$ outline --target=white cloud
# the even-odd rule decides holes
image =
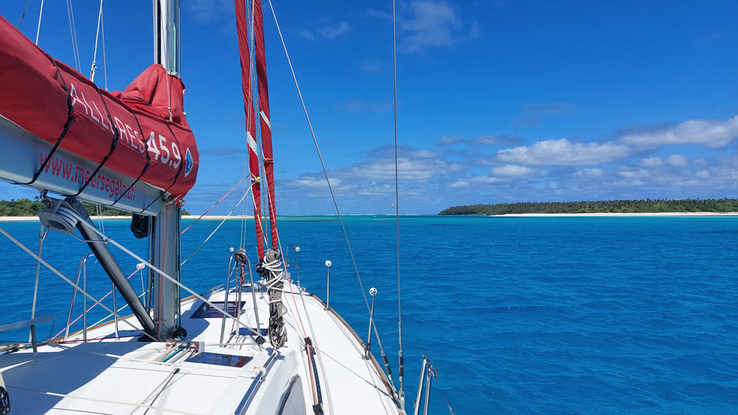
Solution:
[[[390,12],[382,11],[374,9],[369,9],[366,11],[366,15],[372,17],[378,18],[384,20],[391,20],[392,18],[392,13]]]
[[[422,51],[430,47],[441,46],[452,46],[456,40],[452,32],[461,28],[462,24],[451,5],[443,1],[425,0],[417,0],[410,3],[411,18],[400,23],[400,28],[409,33],[401,48],[403,52],[410,53]]]
[[[649,172],[643,169],[640,169],[636,170],[627,170],[619,171],[617,174],[622,177],[627,178],[646,178],[650,176]]]
[[[512,135],[498,135],[494,136],[490,135],[484,135],[472,140],[473,143],[483,145],[511,146],[515,145],[519,145],[523,143],[522,138]]]
[[[429,159],[412,159],[401,157],[398,160],[398,173],[400,180],[427,180],[436,175],[458,170],[460,166],[451,164],[441,160]],[[394,161],[390,159],[382,159],[359,164],[344,171],[350,177],[374,180],[394,180],[395,174],[395,170]]]
[[[655,167],[663,165],[663,160],[659,157],[652,157],[648,158],[645,158],[641,160],[641,164],[644,166],[649,167]]]
[[[314,35],[313,33],[309,31],[304,30],[298,32],[298,35],[306,39],[311,41],[314,40]]]
[[[297,186],[307,188],[322,188],[327,187],[324,178],[320,178],[305,176],[294,180],[288,183],[288,185],[293,186]]]
[[[645,133],[639,133],[627,135],[619,139],[618,142],[634,146],[647,147],[655,147],[663,145],[694,144],[700,144],[712,148],[723,147],[729,143],[738,136],[738,116],[725,120],[688,120],[674,127]]]
[[[573,143],[563,138],[558,140],[550,140],[540,141],[530,146],[523,146],[499,151],[496,156],[498,160],[508,163],[532,166],[577,166],[594,165],[603,163],[627,156],[631,150],[626,146],[611,142],[601,143]]]
[[[469,38],[474,39],[479,38],[481,35],[481,31],[480,26],[478,22],[473,22],[469,33]]]
[[[513,165],[508,164],[501,167],[496,167],[492,169],[492,174],[496,176],[509,177],[525,177],[534,175],[537,171],[535,169],[528,167]]]
[[[603,174],[603,170],[598,168],[594,168],[590,169],[586,169],[580,170],[575,173],[576,176],[581,177],[601,177]]]
[[[492,177],[484,176],[477,176],[470,179],[470,180],[475,183],[484,183],[491,184],[505,182],[511,180],[508,178]]]
[[[195,23],[200,24],[205,24],[226,19],[234,15],[233,8],[233,2],[226,0],[191,0],[184,3],[185,12],[192,18]]]
[[[410,153],[413,157],[420,158],[433,158],[437,156],[437,153],[429,150],[418,150],[420,151],[415,151]]]
[[[360,69],[367,73],[375,73],[380,72],[382,68],[381,61],[377,59],[363,59],[359,64]]]
[[[496,144],[496,138],[490,135],[479,136],[475,141],[479,144],[488,145],[492,145]]]
[[[459,144],[463,142],[464,141],[460,138],[455,136],[443,136],[438,139],[438,140],[436,144],[438,146],[447,146]]]
[[[318,191],[318,193],[327,192],[328,186],[324,176],[304,176],[293,180],[288,180],[283,183],[288,187],[297,188],[307,191]],[[334,191],[354,189],[354,185],[344,183],[341,178],[334,177],[330,177],[330,184]]]
[[[687,165],[687,159],[683,156],[677,154],[667,157],[665,161],[668,165],[676,167],[683,167]]]
[[[325,37],[331,39],[346,33],[350,30],[350,26],[348,22],[344,21],[334,26],[327,26],[320,30],[320,34]]]
[[[448,183],[448,187],[455,188],[466,188],[470,186],[470,184],[468,180],[463,179],[459,179],[454,182],[449,184]]]

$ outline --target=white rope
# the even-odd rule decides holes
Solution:
[[[106,56],[106,55],[105,32],[103,15],[101,14],[102,39],[102,41],[103,47],[102,45],[103,53],[103,63],[104,83],[104,88],[107,92],[108,90],[107,65]]]
[[[38,45],[39,40],[40,30],[44,5],[44,0],[41,0],[41,4],[40,6],[38,22],[35,44]]]
[[[98,48],[98,44],[101,26],[102,22],[103,8],[103,0],[100,0],[100,5],[98,17],[96,33],[95,42],[94,48],[93,59],[91,66],[90,81],[94,82],[95,71],[97,67],[96,63]]]

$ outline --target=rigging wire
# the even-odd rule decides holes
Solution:
[[[396,41],[396,1],[392,0],[392,7],[393,39],[393,78],[394,94],[393,98],[394,108],[394,156],[395,178],[395,205],[396,227],[397,284],[398,306],[398,330],[399,350],[398,354],[399,362],[399,380],[400,386],[399,397],[402,404],[404,405],[404,368],[402,338],[402,323],[401,300],[400,247],[399,218],[399,201],[398,146],[397,117],[397,64]]]
[[[216,228],[201,244],[188,258],[182,261],[180,265],[184,265],[190,258],[196,254],[220,228],[224,224],[227,219],[243,201],[248,194],[247,191],[240,200],[226,216]]]
[[[441,394],[447,405],[450,413],[452,414],[450,415],[456,415],[452,408],[450,403],[442,389],[439,382],[438,383],[438,378],[437,373],[434,374],[436,375],[432,377],[432,380],[436,382],[435,383],[436,387]]]
[[[186,228],[180,233],[183,234],[202,218],[211,210],[227,197],[231,193],[249,177],[246,176],[229,191],[209,208],[193,222]],[[248,193],[248,188],[244,193],[244,194]]]
[[[67,7],[67,11],[71,36],[73,53],[74,61],[76,70],[79,71],[81,66],[80,62],[78,42],[77,39],[76,24],[75,24],[72,0],[66,0]]]
[[[329,179],[325,165],[307,109],[289,54],[287,50],[284,38],[281,31],[272,2],[269,0],[269,3],[275,23],[291,72],[303,109],[321,165],[332,199],[347,245],[356,275],[358,280],[368,313],[370,313],[370,307],[360,274],[356,263],[355,256],[351,247],[345,226],[337,202],[331,183]]]
[[[72,281],[50,264],[32,251],[21,242],[8,233],[5,229],[0,228],[0,232],[12,242],[47,268],[86,297],[90,299],[105,310],[117,317],[133,328],[135,330],[141,330],[127,320],[117,315],[117,313],[101,303],[84,289]],[[141,334],[155,340],[152,336],[144,331]],[[113,242],[110,238],[108,242]]]
[[[84,313],[88,313],[98,305],[95,303],[87,309],[75,319],[72,321],[63,329],[55,335],[50,337],[52,339],[56,338],[66,331],[67,327],[71,327],[75,323],[81,318],[83,317]],[[108,319],[113,317],[111,314],[103,319],[89,326],[90,327],[94,327]],[[100,304],[101,303],[116,290],[110,290],[109,292],[99,299]],[[137,269],[127,277],[128,281],[134,275],[139,272],[144,268],[137,268]],[[127,304],[116,310],[118,313],[124,309],[128,307]],[[142,294],[138,296],[139,298],[143,296],[143,292]]]
[[[25,17],[31,2],[31,0],[28,0],[21,17],[17,26],[17,29],[20,30],[21,25]]]

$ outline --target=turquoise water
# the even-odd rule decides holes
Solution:
[[[614,217],[512,218],[414,216],[401,218],[401,262],[407,408],[412,411],[423,353],[427,355],[438,370],[441,389],[457,414],[499,413],[564,414],[738,414],[738,217]],[[297,260],[301,281],[310,290],[325,299],[325,260],[332,260],[330,304],[364,337],[368,326],[367,313],[339,223],[332,216],[282,219],[280,226],[282,243],[300,246]],[[397,293],[394,217],[347,217],[346,225],[365,288],[378,288],[375,316],[383,342],[397,374]],[[27,318],[30,309],[35,262],[4,238],[0,237],[0,292],[3,296],[0,324]],[[183,268],[184,282],[199,291],[224,282],[230,247],[239,246],[241,223],[229,221]],[[45,243],[43,256],[68,276],[74,277],[79,259],[88,251],[84,244],[64,235],[52,234]],[[59,331],[72,290],[46,269],[41,275],[44,291],[37,315],[58,314],[57,326],[40,328],[41,333]],[[186,258],[220,222],[200,221],[183,236],[182,258]],[[1,223],[2,227],[36,251],[38,247],[38,223]],[[126,222],[106,222],[107,234],[142,253],[146,242],[133,240]],[[432,414],[450,413],[442,395],[435,387],[432,394]],[[99,297],[111,287],[108,278],[90,278],[91,291]],[[120,258],[124,271],[133,272],[136,261]],[[26,333],[0,333],[0,340],[25,337]],[[296,278],[293,255],[289,253],[290,270]],[[133,275],[133,287],[140,287],[139,275]],[[93,264],[89,273],[97,274],[100,265]],[[247,227],[249,242],[254,228]]]

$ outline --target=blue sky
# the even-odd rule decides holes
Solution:
[[[451,205],[527,201],[605,200],[609,199],[738,197],[738,1],[455,1],[417,0],[398,2],[398,129],[400,145],[400,213],[435,213]],[[291,2],[273,2],[342,213],[393,213],[394,195],[392,85],[391,2],[362,1],[342,2],[319,1]],[[245,135],[232,1],[186,1],[182,8],[182,74],[186,86],[185,109],[202,154],[198,182],[186,199],[188,211],[201,214],[244,176]],[[277,187],[277,209],[280,214],[331,214],[333,207],[268,5],[264,6]],[[140,0],[127,2],[105,1],[108,89],[122,89],[152,62],[151,2]],[[46,2],[39,45],[58,59],[74,64],[65,2]],[[97,10],[96,2],[74,2],[82,72],[88,74],[93,52]],[[14,24],[19,22],[26,0],[2,2],[0,14]],[[40,0],[33,0],[21,29],[34,39]],[[32,197],[36,193],[2,184],[0,198]],[[231,197],[212,212],[225,215],[238,197]],[[103,86],[101,67],[95,80]]]

